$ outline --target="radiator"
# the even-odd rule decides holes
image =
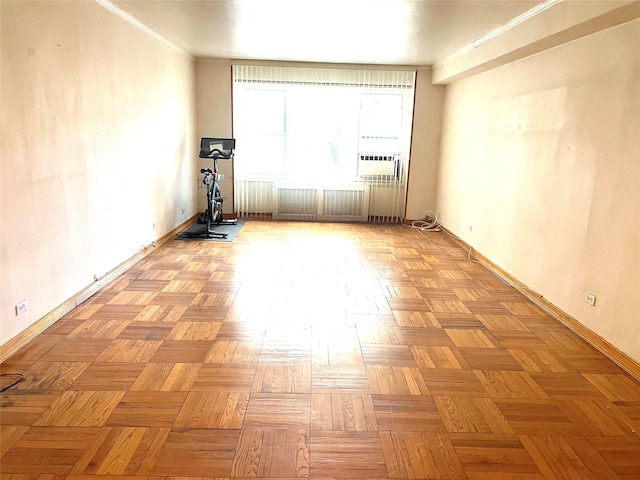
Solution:
[[[274,183],[273,189],[273,218],[285,220],[334,221],[368,221],[370,189],[369,185],[353,184],[345,184],[322,187],[290,184]]]

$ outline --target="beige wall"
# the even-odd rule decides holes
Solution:
[[[439,183],[438,208],[444,225],[511,274],[627,354],[640,362],[640,81],[640,20],[635,20],[447,86]],[[583,301],[588,291],[598,296],[595,308]]]
[[[196,110],[197,120],[196,125],[198,143],[201,137],[232,138],[232,79],[231,64],[230,60],[205,59],[199,59],[196,64],[196,90],[197,106]],[[223,200],[223,214],[233,214],[233,160],[218,160],[219,173],[225,175],[219,184]],[[205,189],[200,189],[197,194],[199,211],[205,211],[207,202]],[[199,159],[198,168],[212,168],[212,160]]]
[[[441,136],[442,116],[445,87],[431,84],[431,68],[425,68],[417,69],[413,126],[405,218],[409,220],[424,219],[426,211],[436,211],[437,197],[438,169]]]
[[[0,336],[1,345],[58,306],[110,270],[196,213],[195,97],[195,75],[193,59],[157,41],[94,2],[60,1],[53,2],[1,1],[2,140],[1,163],[2,286]],[[28,303],[28,312],[16,317],[14,306],[24,298]]]

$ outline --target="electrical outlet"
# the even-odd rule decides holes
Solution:
[[[157,226],[156,222],[153,222],[152,226],[154,230],[155,230]]]
[[[468,230],[469,232],[473,232],[473,224],[468,224]]]
[[[182,208],[181,211],[181,212],[184,216],[185,212],[185,208]]]
[[[17,316],[27,311],[27,303],[26,299],[18,303],[15,307],[16,316]]]
[[[592,306],[595,306],[596,301],[596,297],[595,295],[591,293],[587,293],[585,299],[586,302]]]

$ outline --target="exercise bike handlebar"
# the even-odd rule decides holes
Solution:
[[[233,156],[233,152],[227,153],[224,152],[216,148],[216,149],[211,150],[209,154],[201,158],[225,159],[229,159]]]

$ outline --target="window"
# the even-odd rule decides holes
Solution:
[[[405,85],[395,86],[365,77],[357,81],[318,80],[313,68],[305,70],[296,78],[289,75],[289,79],[264,78],[264,74],[238,78],[234,83],[234,136],[237,140],[235,171],[240,178],[307,179],[330,178],[344,180],[358,180],[359,162],[365,155],[386,155],[407,156],[411,119],[405,115],[413,99],[413,72],[401,72],[409,75],[411,82],[410,89]]]
[[[406,196],[406,182],[412,121],[415,72],[233,65],[233,134],[237,141],[234,162],[234,208],[238,218],[254,218],[258,217],[334,221],[362,221],[395,222],[402,221]]]

